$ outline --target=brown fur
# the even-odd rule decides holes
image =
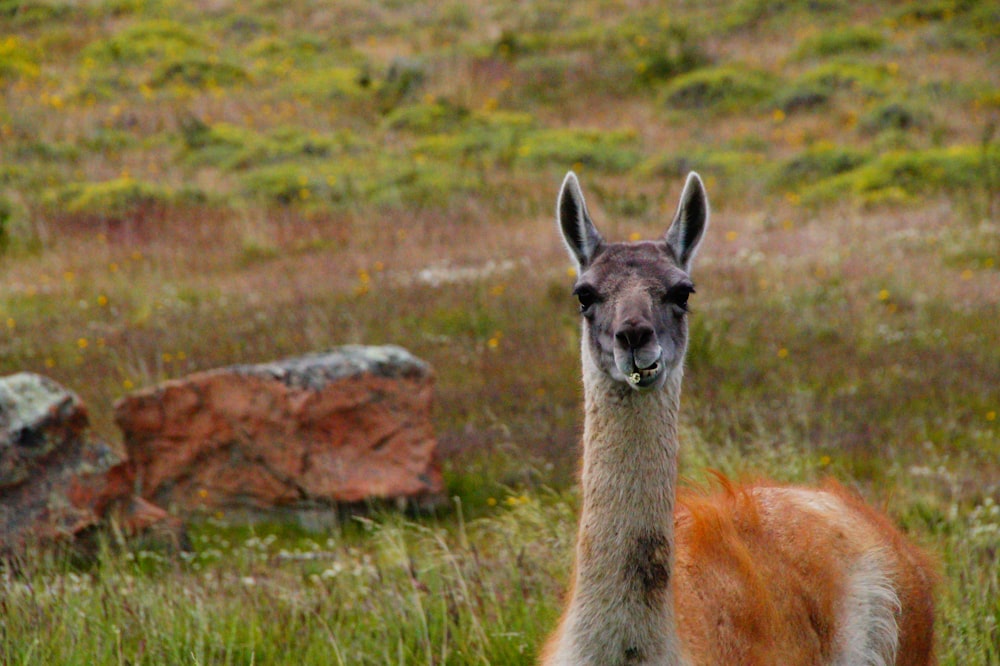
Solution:
[[[636,538],[631,550],[627,556],[626,578],[638,581],[648,604],[652,605],[668,588],[671,574],[670,563],[671,554],[669,541],[663,533],[651,531]]]
[[[933,612],[932,583],[936,578],[931,560],[903,537],[891,522],[834,481],[825,483],[822,489],[840,502],[847,512],[833,516],[805,509],[770,493],[785,487],[765,481],[737,485],[719,475],[720,491],[712,494],[690,489],[680,490],[675,521],[676,561],[674,600],[681,638],[694,664],[826,664],[833,656],[838,601],[844,595],[845,564],[860,551],[875,545],[885,549],[895,569],[894,581],[904,612],[899,616],[900,640],[896,665],[933,664]],[[816,492],[797,487],[796,492]]]

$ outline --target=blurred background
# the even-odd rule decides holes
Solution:
[[[571,548],[581,409],[577,312],[570,294],[573,276],[554,223],[555,194],[567,169],[576,170],[597,226],[612,240],[652,238],[666,231],[687,171],[703,175],[713,208],[710,230],[694,268],[692,335],[684,393],[682,473],[698,483],[707,468],[805,483],[832,475],[883,507],[943,561],[942,663],[1000,664],[1000,420],[1000,10],[993,1],[855,2],[827,0],[668,2],[614,0],[495,2],[137,0],[0,2],[0,375],[29,370],[52,377],[82,395],[98,436],[116,442],[111,404],[134,389],[224,364],[263,362],[351,343],[403,345],[433,365],[437,378],[434,418],[449,490],[461,509],[412,526],[390,517],[317,548],[337,554],[320,566],[276,555],[307,536],[276,531],[269,543],[223,524],[203,526],[194,562],[157,564],[148,577],[116,558],[104,565],[146,591],[138,617],[118,597],[95,633],[126,626],[118,641],[30,650],[31,640],[0,632],[14,663],[280,663],[285,635],[301,636],[318,663],[528,663],[557,613]],[[218,598],[221,635],[199,625],[188,604],[156,587],[166,571],[177,589]],[[207,552],[214,549],[243,568],[231,581]],[[218,588],[200,587],[197,564],[218,571]],[[247,608],[268,630],[237,629]],[[55,623],[70,635],[86,626],[59,614]],[[59,567],[35,572],[47,580],[67,580]],[[285,580],[292,610],[274,601]],[[370,587],[345,587],[343,570]],[[38,609],[21,608],[26,628]],[[174,627],[155,639],[152,626]]]

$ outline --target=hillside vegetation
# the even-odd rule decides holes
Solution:
[[[194,553],[174,555],[111,539],[94,564],[48,554],[0,571],[0,662],[14,664],[529,664],[557,617],[574,538],[580,401],[578,324],[569,264],[552,219],[557,188],[568,168],[577,171],[598,226],[612,239],[650,238],[664,232],[689,169],[704,176],[714,212],[698,262],[683,410],[682,472],[692,484],[707,483],[706,469],[806,483],[831,475],[885,509],[942,563],[938,646],[942,665],[1000,665],[1000,8],[984,0],[849,2],[826,0],[667,2],[617,0],[417,3],[384,1],[0,0],[0,375],[26,370],[46,374],[78,392],[89,406],[96,435],[118,443],[110,406],[132,389],[219,365],[265,361],[351,343],[400,343],[432,363],[437,373],[436,421],[452,504],[437,516],[372,515],[319,535],[288,525],[233,526],[220,514],[194,522]]]

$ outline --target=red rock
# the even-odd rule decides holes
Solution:
[[[0,378],[0,553],[19,554],[29,545],[72,542],[89,530],[102,524],[113,509],[120,517],[121,524],[127,532],[144,529],[154,524],[166,524],[179,538],[183,530],[179,522],[162,513],[151,521],[152,511],[146,508],[143,515],[133,515],[134,497],[134,472],[120,454],[107,444],[93,439],[89,434],[87,410],[76,394],[45,377],[27,372]]]
[[[398,347],[382,347],[345,347],[329,353],[300,357],[269,364],[230,367],[198,373],[132,394],[117,403],[115,418],[123,432],[130,461],[134,464],[143,497],[186,514],[197,511],[248,511],[252,514],[314,509],[374,499],[403,499],[423,503],[439,500],[442,482],[430,414],[434,376],[428,365]]]

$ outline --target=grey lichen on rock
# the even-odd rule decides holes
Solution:
[[[77,394],[49,378],[31,373],[19,373],[0,378],[0,558],[23,555],[30,547],[62,544],[84,547],[95,528],[106,528],[112,521],[117,525],[115,533],[133,535],[154,527],[159,530],[168,545],[183,542],[183,526],[159,508],[134,496],[134,474],[130,465],[110,444],[93,437],[89,431],[87,409]]]
[[[261,364],[233,366],[227,370],[240,374],[278,380],[291,387],[321,390],[332,382],[364,374],[390,378],[414,378],[425,377],[431,374],[430,366],[404,348],[394,345],[371,346],[357,345],[345,345],[334,350]]]
[[[51,453],[65,438],[53,435],[51,426],[67,419],[78,422],[72,426],[81,428],[86,426],[87,420],[79,397],[48,378],[40,375],[24,372],[0,378],[0,488],[20,483],[28,479],[30,461]]]

